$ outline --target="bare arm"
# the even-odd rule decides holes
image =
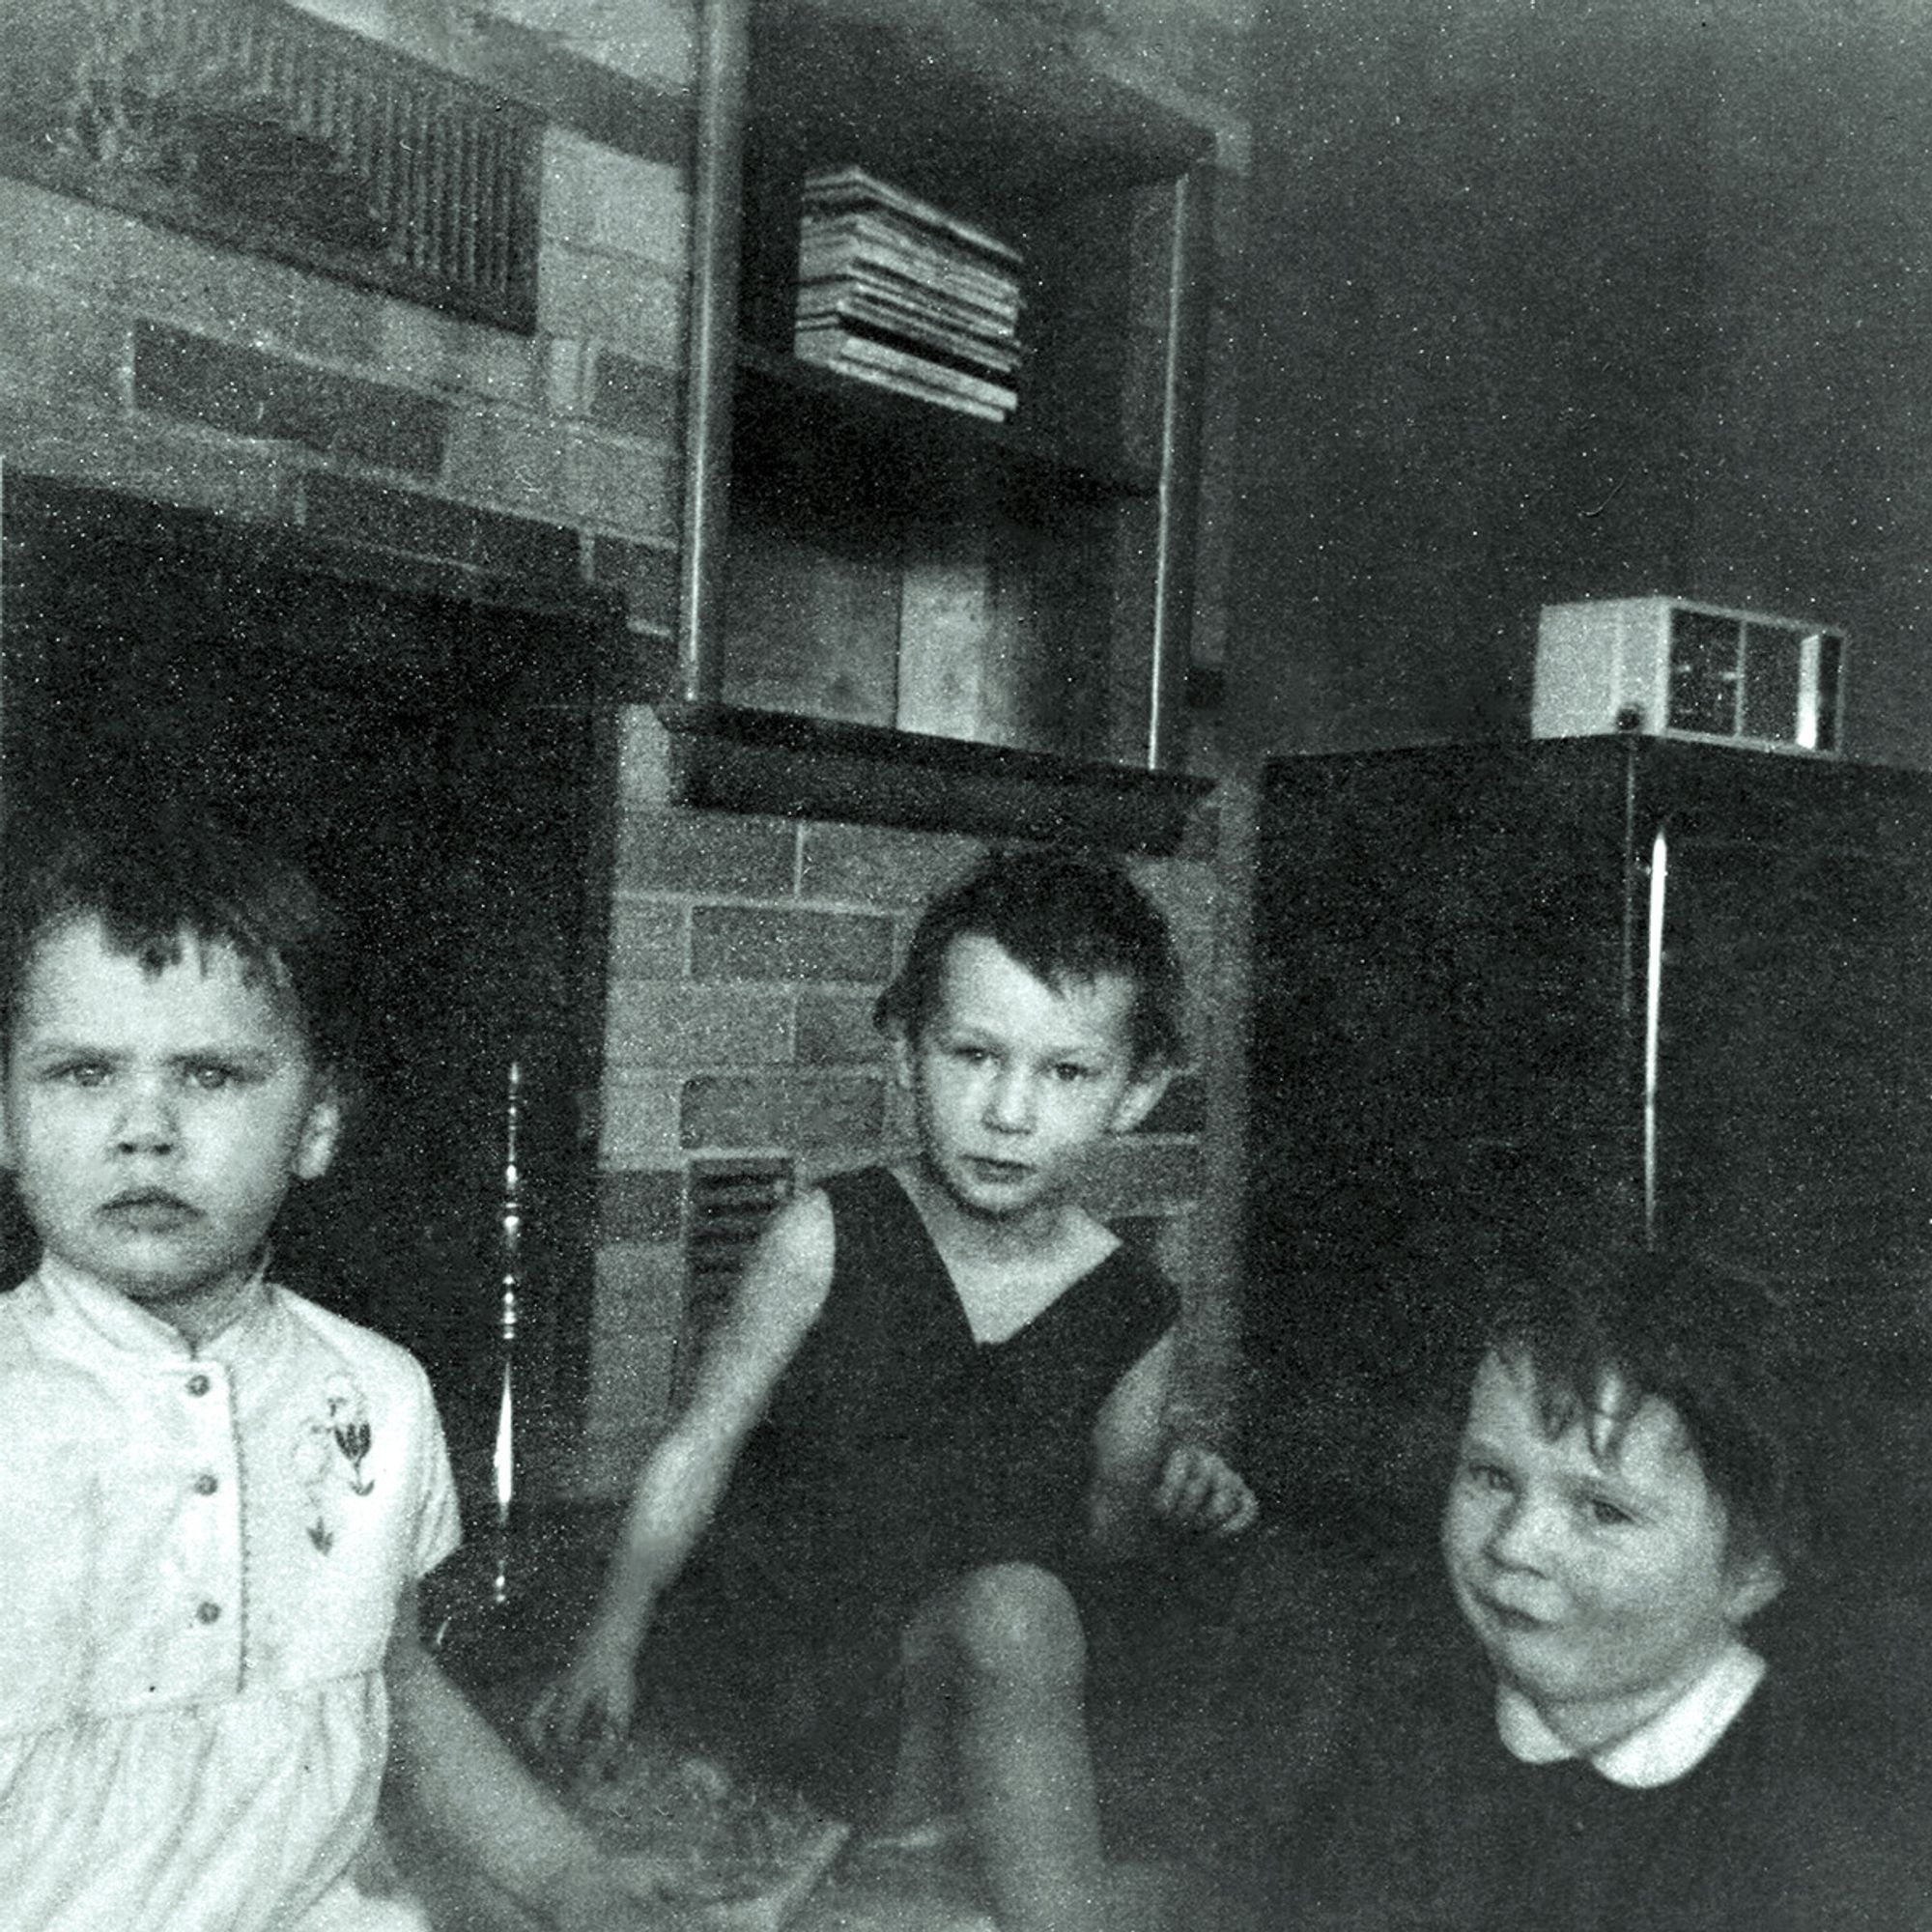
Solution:
[[[1094,1424],[1094,1470],[1089,1502],[1089,1532],[1097,1553],[1109,1556],[1129,1553],[1139,1534],[1155,1519],[1215,1537],[1233,1536],[1249,1528],[1259,1516],[1259,1504],[1245,1481],[1221,1456],[1202,1443],[1173,1437],[1168,1415],[1177,1345],[1172,1328],[1116,1384]]]
[[[384,1665],[391,1709],[389,1777],[416,1819],[433,1833],[440,1848],[471,1872],[479,1872],[531,1913],[533,1923],[567,1932],[648,1932],[681,1923],[671,1907],[649,1905],[625,1889],[604,1861],[589,1833],[529,1777],[503,1742],[460,1693],[419,1640],[414,1585],[402,1597]]]
[[[1094,1435],[1094,1472],[1088,1499],[1089,1536],[1097,1554],[1115,1557],[1128,1552],[1149,1521],[1153,1492],[1167,1445],[1166,1417],[1176,1347],[1171,1328],[1115,1383],[1096,1420]]]
[[[686,1408],[644,1461],[590,1626],[568,1673],[541,1700],[530,1722],[537,1741],[553,1748],[571,1750],[588,1719],[619,1731],[629,1726],[631,1673],[657,1600],[678,1575],[715,1514],[742,1447],[821,1309],[830,1286],[834,1254],[832,1208],[824,1192],[814,1189],[781,1210],[766,1226],[747,1263],[730,1304],[710,1337]]]

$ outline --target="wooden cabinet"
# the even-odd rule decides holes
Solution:
[[[1171,813],[1193,794],[1174,769],[1189,646],[1202,333],[1207,300],[1208,135],[1011,14],[955,0],[721,0],[707,8],[681,699],[666,715],[689,743],[713,745],[694,760],[700,801],[866,815],[866,785],[816,783],[815,764],[924,763],[945,774],[1008,773]],[[802,181],[811,169],[855,165],[996,234],[1023,258],[1019,403],[1009,421],[987,421],[807,364],[792,355]],[[961,786],[943,778],[926,786],[930,820],[948,823]],[[870,808],[902,823],[923,813],[904,787]],[[762,767],[774,796],[736,796]],[[1148,775],[1148,786],[1122,788],[1121,771]]]
[[[1292,1466],[1328,1415],[1411,1412],[1480,1312],[1484,1264],[1525,1234],[1588,1244],[1615,1236],[1697,1244],[1781,1282],[1815,1310],[1817,1343],[1865,1385],[1917,1383],[1932,1233],[1932,781],[1918,773],[1651,739],[1603,738],[1280,760],[1267,767],[1260,839],[1251,1194],[1250,1334],[1264,1389],[1261,1454]]]

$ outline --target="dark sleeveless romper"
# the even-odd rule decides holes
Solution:
[[[1078,1555],[1096,1416],[1121,1377],[1168,1330],[1179,1313],[1175,1290],[1149,1262],[1122,1245],[1005,1343],[978,1344],[944,1265],[907,1194],[887,1169],[873,1167],[825,1181],[834,1211],[835,1267],[827,1299],[744,1451],[714,1522],[678,1584],[667,1595],[640,1662],[647,1695],[676,1731],[750,1772],[784,1778],[848,1814],[877,1796],[897,1734],[899,1635],[911,1612],[947,1580],[988,1562],[1026,1561],[1067,1575]]]

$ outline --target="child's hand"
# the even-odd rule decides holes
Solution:
[[[630,1731],[635,1710],[635,1654],[629,1645],[602,1637],[594,1629],[563,1675],[542,1691],[523,1726],[527,1743],[553,1764],[595,1770],[605,1763]]]
[[[1153,1499],[1154,1513],[1171,1523],[1219,1538],[1236,1535],[1250,1527],[1260,1515],[1260,1504],[1244,1479],[1218,1454],[1198,1443],[1181,1442],[1169,1451]]]

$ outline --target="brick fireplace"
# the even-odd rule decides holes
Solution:
[[[794,1183],[899,1147],[904,1130],[867,1019],[872,995],[925,895],[979,851],[972,837],[694,806],[652,701],[670,691],[680,521],[695,9],[687,1],[505,0],[469,10],[427,0],[321,0],[309,9],[534,115],[535,293],[526,328],[294,261],[0,167],[0,489],[28,522],[66,490],[89,496],[101,523],[59,572],[41,618],[14,596],[0,612],[0,731],[25,731],[20,668],[77,631],[113,632],[122,581],[86,548],[145,532],[165,609],[213,624],[179,559],[213,555],[244,612],[273,578],[327,582],[307,640],[270,612],[242,649],[302,664],[306,680],[222,681],[248,720],[265,785],[355,713],[393,732],[396,773],[447,783],[433,813],[501,832],[465,858],[452,831],[427,885],[440,903],[498,933],[558,920],[549,894],[570,889],[581,957],[559,966],[568,1048],[551,1115],[557,1253],[528,1271],[548,1321],[551,1436],[524,1469],[527,1496],[590,1498],[620,1491],[664,1417],[733,1176],[760,1185],[785,1160]],[[1233,1200],[1203,1206],[1218,1104],[1203,1080],[1119,1151],[1096,1195],[1169,1259],[1188,1294],[1205,1388],[1214,1390],[1233,1330]],[[1210,1063],[1219,947],[1214,823],[1204,814],[1176,853],[1141,868],[1176,924],[1198,990]],[[479,1020],[469,1095],[440,1123],[444,1153],[481,1165],[497,1130],[506,1033]],[[169,637],[122,626],[138,676],[176,682],[182,702],[213,703],[184,616]],[[451,1278],[474,1271],[491,1219],[473,1196],[452,1218]],[[516,1011],[500,983],[533,972],[513,947],[509,966],[474,976],[487,1015]],[[450,1332],[490,1332],[495,1284],[486,1271]],[[1211,632],[1221,597],[1213,566],[1204,600]],[[92,619],[60,601],[89,591]]]

